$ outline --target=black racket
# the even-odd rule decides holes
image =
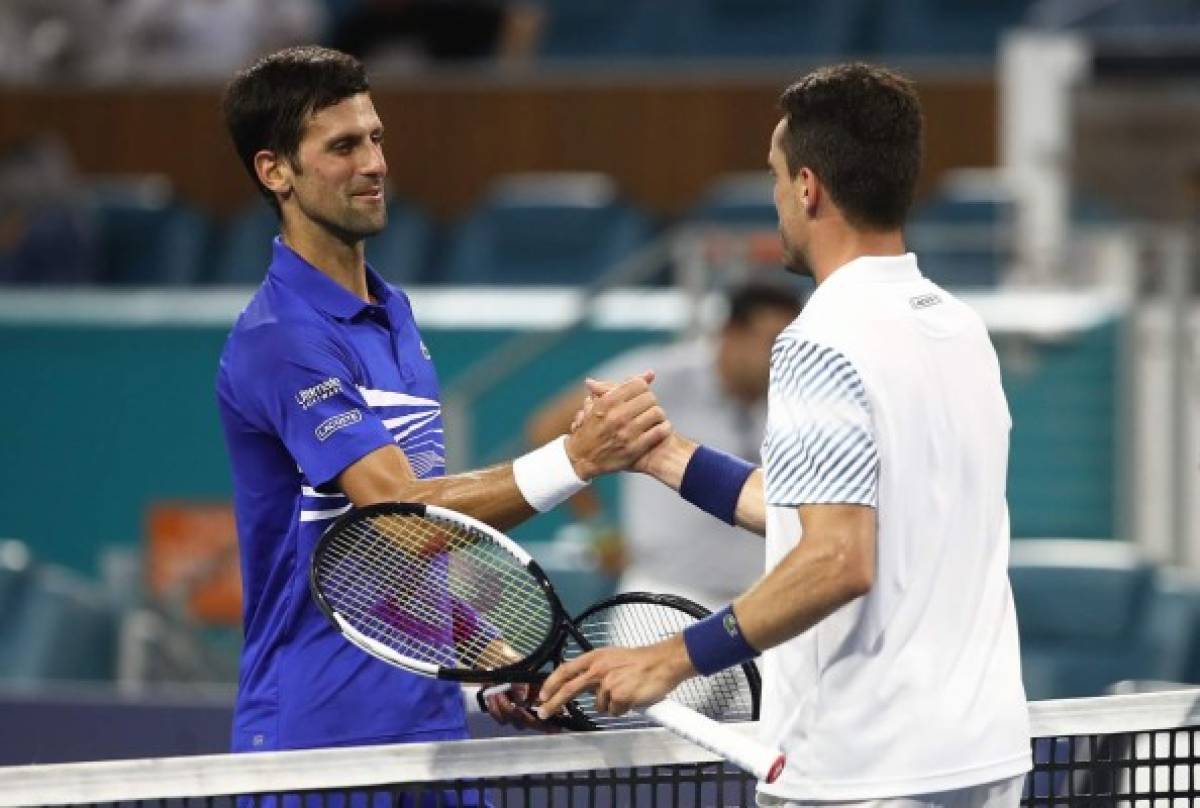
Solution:
[[[446,509],[415,503],[382,503],[348,512],[333,522],[320,539],[311,559],[310,578],[312,593],[320,609],[349,641],[381,660],[418,674],[447,680],[488,684],[541,682],[547,674],[542,669],[562,659],[573,641],[579,649],[591,649],[591,642],[569,618],[543,570],[517,543],[480,521]],[[645,709],[645,716],[771,783],[783,769],[784,758],[779,753],[669,698]],[[578,705],[571,716],[579,720]]]
[[[568,633],[559,656],[559,661],[570,660],[594,648],[613,647],[639,647],[653,644],[680,632],[711,613],[707,608],[677,595],[630,592],[609,597],[589,607],[572,621],[583,642]],[[713,720],[724,722],[757,721],[761,694],[761,679],[755,663],[748,662],[707,677],[694,677],[681,683],[667,698]],[[596,711],[593,693],[585,693],[576,699],[573,728],[593,729],[635,728],[653,724],[640,714],[632,713],[617,717]]]

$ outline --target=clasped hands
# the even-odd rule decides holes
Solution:
[[[672,434],[671,424],[650,388],[654,378],[654,371],[645,371],[618,384],[590,379],[586,382],[589,392],[574,419],[566,443],[566,449],[576,473],[583,480],[590,480],[602,474],[625,470],[645,471],[647,456]]]

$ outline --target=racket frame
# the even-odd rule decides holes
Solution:
[[[645,604],[661,606],[674,609],[700,620],[709,616],[713,613],[701,604],[679,595],[638,591],[630,591],[609,596],[589,606],[571,621],[576,630],[571,635],[580,645],[581,649],[592,650],[591,644],[580,640],[578,626],[583,624],[592,614],[624,605]],[[758,720],[761,702],[761,675],[754,661],[747,661],[740,666],[746,678],[750,690],[752,706],[752,720]],[[560,646],[555,652],[556,660],[555,667],[563,662],[568,638],[564,636]],[[592,729],[600,729],[590,719],[585,718]]]
[[[353,509],[337,518],[323,533],[312,553],[309,566],[309,582],[312,598],[327,619],[348,640],[365,652],[388,663],[417,674],[455,682],[481,684],[516,683],[537,684],[548,676],[539,670],[554,658],[569,636],[585,645],[547,576],[535,560],[519,545],[489,525],[467,515],[436,506],[415,502],[384,502]],[[403,655],[381,642],[362,634],[337,612],[322,591],[317,572],[319,558],[325,548],[350,526],[378,516],[430,517],[464,525],[481,532],[515,557],[532,577],[549,602],[553,626],[539,646],[523,658],[509,665],[486,670],[466,668],[450,668]]]

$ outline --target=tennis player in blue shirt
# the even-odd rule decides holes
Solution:
[[[281,229],[266,279],[237,321],[223,351],[216,383],[219,408],[233,472],[243,579],[245,639],[231,746],[239,751],[464,738],[467,731],[459,685],[417,677],[377,661],[342,640],[315,607],[308,594],[307,561],[322,530],[348,508],[384,501],[419,501],[449,507],[505,529],[554,506],[599,474],[623,469],[668,435],[670,428],[648,389],[649,376],[631,379],[610,393],[580,429],[510,463],[445,477],[442,419],[436,373],[404,293],[390,286],[364,261],[364,240],[385,228],[383,126],[373,106],[364,69],[354,58],[327,49],[303,46],[268,55],[235,77],[226,89],[223,112],[238,155],[254,182],[280,215]],[[488,698],[489,711],[499,720],[537,727],[533,714],[502,694]]]

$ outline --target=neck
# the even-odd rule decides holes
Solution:
[[[363,301],[370,301],[366,277],[364,240],[359,240],[349,244],[339,239],[317,224],[306,219],[301,222],[284,223],[281,234],[283,242],[307,262]]]
[[[818,286],[840,267],[860,257],[873,256],[902,256],[906,251],[902,230],[866,231],[856,229],[839,220],[818,224],[820,229],[813,234],[805,257]]]

